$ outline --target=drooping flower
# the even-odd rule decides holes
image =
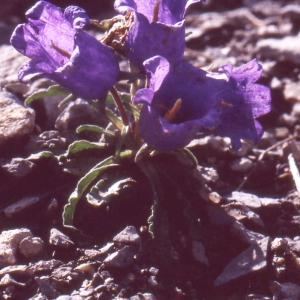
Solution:
[[[111,49],[83,30],[82,27],[89,22],[89,18],[86,13],[82,8],[75,6],[67,7],[65,11],[46,1],[39,1],[30,9],[25,13],[29,24],[22,24],[17,26],[12,35],[11,40],[11,44],[22,54],[28,56],[31,60],[22,65],[18,73],[20,81],[26,82],[38,75],[42,75],[55,81],[78,97],[86,98],[87,100],[100,98],[106,95],[110,87],[114,84],[119,73],[119,68],[118,61]]]
[[[182,59],[185,47],[184,15],[188,7],[193,3],[201,1],[202,0],[138,0],[116,0],[114,6],[117,12],[124,14],[128,11],[132,12],[133,21],[125,38],[125,55],[133,64],[141,70],[144,69],[143,64],[145,60],[157,55],[165,57],[172,65],[176,65],[180,63]]]
[[[209,73],[184,62],[175,68],[163,57],[157,56],[148,60],[144,63],[150,82],[149,87],[139,90],[133,99],[136,104],[143,103],[139,123],[140,133],[146,143],[158,150],[171,151],[186,146],[200,132],[230,137],[233,148],[237,150],[241,147],[241,139],[257,143],[262,136],[263,130],[256,118],[270,111],[270,91],[267,87],[253,83],[261,77],[262,68],[255,59],[234,70],[229,63],[221,68],[222,74]]]

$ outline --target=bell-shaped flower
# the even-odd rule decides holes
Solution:
[[[199,132],[230,137],[233,148],[237,150],[241,147],[241,139],[257,143],[263,134],[262,127],[256,118],[270,111],[270,88],[254,83],[261,77],[262,68],[255,59],[234,70],[229,63],[221,68],[222,74],[209,73],[184,62],[174,68],[164,57],[156,56],[144,62],[149,79],[149,87],[138,90],[133,100],[135,104],[143,103],[139,122],[140,134],[146,143],[158,150],[171,151],[186,146]]]
[[[202,0],[116,0],[114,6],[117,12],[124,14],[131,10],[132,22],[125,38],[125,47],[124,51],[127,58],[137,67],[141,70],[144,70],[143,63],[145,60],[157,55],[165,57],[172,65],[176,65],[180,63],[182,59],[185,47],[185,41],[184,16],[187,9],[192,3],[198,2]]]
[[[28,56],[31,60],[22,65],[18,73],[20,81],[27,82],[36,76],[42,75],[57,82],[76,96],[84,98],[88,100],[101,98],[105,96],[109,89],[116,81],[119,71],[118,60],[110,48],[102,44],[95,38],[83,30],[82,27],[89,22],[89,18],[84,10],[76,6],[70,6],[63,12],[61,9],[50,3],[45,1],[39,1],[30,9],[25,13],[29,24],[22,24],[17,26],[12,35],[11,40],[11,44],[22,54]]]

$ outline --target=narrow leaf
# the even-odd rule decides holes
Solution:
[[[68,149],[65,155],[63,156],[68,156],[72,154],[74,154],[80,152],[84,150],[93,149],[103,149],[107,146],[106,145],[105,143],[99,143],[91,142],[84,140],[78,140],[80,141],[76,141],[69,145]]]
[[[38,90],[25,99],[25,105],[28,106],[34,101],[38,99],[40,99],[46,96],[62,95],[66,95],[70,93],[64,89],[59,85],[53,85],[46,89]]]
[[[73,94],[70,94],[59,103],[58,108],[59,108],[63,105],[70,101],[74,98]]]
[[[135,106],[131,103],[124,102],[124,104],[123,102],[125,108],[130,111],[131,111],[132,115],[133,114],[138,120],[140,116],[140,110]]]
[[[115,137],[115,134],[111,131],[105,129],[99,126],[95,125],[89,125],[85,124],[87,125],[80,125],[76,130],[76,131],[78,134],[84,131],[89,131],[98,132],[96,133],[104,134],[108,136]]]
[[[74,192],[73,192],[68,200],[68,204],[65,205],[63,215],[63,222],[64,226],[73,228],[73,223],[74,213],[78,202],[81,197],[86,190],[90,185],[101,173],[102,172],[106,170],[107,168],[116,166],[118,165],[109,164],[111,165],[106,165],[98,168],[94,168],[88,173],[83,177],[80,179]]]
[[[74,211],[75,213],[76,206],[79,200],[90,185],[103,171],[110,167],[118,166],[117,164],[113,164],[113,156],[110,156],[99,163],[93,168],[83,177],[79,181],[75,190],[71,195],[68,200],[68,204],[65,205],[63,215],[63,222],[64,226],[69,227],[73,229],[77,229],[73,225]],[[133,154],[131,150],[127,150],[120,153],[120,158],[125,158]]]
[[[123,104],[128,103],[131,101],[131,95],[129,93],[119,92],[118,93],[119,95],[123,103]],[[110,93],[107,96],[106,100],[106,104],[115,104],[115,103],[114,99]]]
[[[107,116],[114,125],[121,131],[123,127],[123,123],[122,123],[121,119],[118,118],[112,111],[107,108],[105,109],[106,113]]]
[[[124,140],[129,129],[129,126],[123,126],[123,128],[121,132],[121,134],[117,142],[116,147],[114,158],[117,159],[119,156],[121,151],[122,145],[123,147]]]

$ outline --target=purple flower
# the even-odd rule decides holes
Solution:
[[[19,80],[25,82],[38,75],[42,75],[55,81],[75,95],[87,99],[97,99],[105,96],[111,86],[115,84],[119,71],[118,60],[108,46],[102,44],[82,29],[85,24],[89,23],[89,19],[85,11],[79,7],[73,6],[68,7],[64,12],[59,8],[45,1],[38,1],[31,9],[27,11],[26,16],[29,23],[18,25],[14,31],[11,38],[11,44],[21,53],[32,59],[19,68]]]
[[[182,59],[185,47],[185,42],[184,17],[186,10],[190,4],[201,1],[202,0],[116,0],[114,6],[119,13],[124,14],[129,10],[132,12],[133,21],[125,40],[125,55],[134,65],[140,69],[144,69],[143,64],[145,60],[157,55],[165,57],[172,65],[176,65],[180,63]]]
[[[139,123],[141,135],[145,142],[158,150],[171,151],[185,146],[195,137],[198,132],[209,133],[230,137],[234,149],[239,149],[241,145],[241,139],[256,142],[261,138],[263,131],[261,125],[254,119],[269,112],[271,99],[269,88],[255,83],[261,76],[262,68],[255,59],[234,70],[229,63],[221,68],[222,74],[209,73],[184,62],[174,68],[164,57],[156,56],[146,61],[144,65],[150,80],[149,88],[139,89],[134,98],[134,103],[143,103]]]

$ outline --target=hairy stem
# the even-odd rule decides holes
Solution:
[[[116,105],[119,111],[120,115],[121,118],[124,125],[124,126],[128,126],[129,124],[128,118],[125,111],[124,107],[117,91],[115,88],[115,87],[112,86],[110,89],[110,93],[111,93],[114,99]]]

